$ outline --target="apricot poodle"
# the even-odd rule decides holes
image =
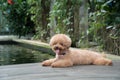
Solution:
[[[48,66],[61,68],[64,67],[69,67],[75,65],[86,65],[90,64],[99,65],[112,65],[112,61],[104,57],[100,54],[96,52],[88,50],[83,50],[75,48],[70,48],[71,46],[72,41],[71,40],[67,35],[63,34],[57,34],[53,36],[50,41],[50,45],[53,51],[55,52],[56,56],[56,57],[52,59],[46,60],[42,62],[42,66]]]

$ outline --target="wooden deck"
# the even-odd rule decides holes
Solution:
[[[56,68],[46,67],[42,67],[40,63],[24,64],[14,65],[0,66],[0,80],[120,80],[120,60],[112,62],[115,64],[112,66],[104,66],[88,65],[83,65],[77,66],[66,68]]]

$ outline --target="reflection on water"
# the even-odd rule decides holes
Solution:
[[[41,62],[42,61],[50,58],[53,56],[46,54],[39,52],[41,51],[36,51],[29,49],[25,48],[15,45],[0,45],[0,65],[16,64],[27,63]]]

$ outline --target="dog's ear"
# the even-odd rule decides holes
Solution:
[[[66,36],[67,40],[65,44],[67,48],[71,47],[72,41],[70,37]]]
[[[51,45],[53,44],[49,43],[50,46],[53,46]]]
[[[52,46],[53,44],[53,43],[50,39],[49,45]]]
[[[66,45],[67,48],[71,47],[71,42],[67,42]]]
[[[53,36],[50,40],[49,45],[52,46],[53,46],[54,42],[54,38]]]

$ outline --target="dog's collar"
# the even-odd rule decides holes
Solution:
[[[67,53],[60,53],[62,54],[58,54],[61,55],[65,55]]]

